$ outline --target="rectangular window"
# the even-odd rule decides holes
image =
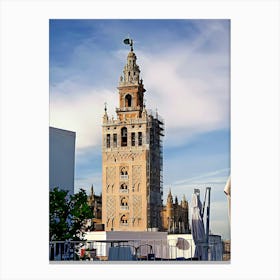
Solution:
[[[117,134],[113,134],[113,147],[117,147]]]
[[[109,148],[110,148],[110,134],[107,134],[106,141],[106,147]]]
[[[121,130],[121,146],[127,146],[127,128],[125,127],[124,126]]]
[[[138,132],[138,146],[142,146],[142,132]]]
[[[135,134],[133,131],[131,134],[131,145],[134,146],[135,146]]]

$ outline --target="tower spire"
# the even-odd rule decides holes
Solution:
[[[124,43],[130,45],[131,48],[129,53],[128,54],[127,58],[127,62],[124,68],[123,72],[123,76],[120,77],[120,86],[122,85],[126,86],[135,85],[139,85],[139,81],[140,71],[139,67],[136,63],[137,58],[134,52],[133,51],[133,40],[128,38],[124,40]]]
[[[136,55],[133,51],[133,40],[127,37],[123,42],[131,47],[131,48],[127,56],[127,60],[125,65],[123,69],[123,74],[120,76],[118,89],[119,91],[119,108],[116,109],[116,112],[120,120],[133,119],[141,117],[143,112],[144,106],[143,102],[145,90],[144,88],[143,81],[140,77],[140,69],[137,63],[137,59]]]

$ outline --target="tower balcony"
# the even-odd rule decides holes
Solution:
[[[128,193],[128,189],[120,189],[120,193]]]
[[[132,79],[128,81],[124,80],[124,79],[119,81],[119,87],[135,86],[138,86],[142,84],[140,83],[139,82],[139,77],[135,77],[135,79]]]
[[[127,181],[128,179],[128,175],[120,175],[120,180],[123,181]]]
[[[129,210],[129,207],[127,206],[120,206],[120,210],[124,211]]]
[[[139,111],[141,110],[141,107],[139,106],[134,106],[132,107],[126,107],[116,108],[116,113],[126,112]]]
[[[128,124],[146,124],[147,122],[147,120],[146,119],[142,117],[142,118],[133,119],[129,119],[125,120],[125,123]],[[120,125],[121,123],[119,119],[109,119],[101,126],[108,128],[108,127],[113,126]],[[118,107],[117,109],[119,109]]]

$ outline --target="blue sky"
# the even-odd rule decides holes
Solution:
[[[165,121],[164,156],[164,201],[170,187],[174,196],[177,195],[180,202],[184,193],[190,202],[194,188],[200,188],[204,198],[205,187],[211,186],[211,231],[216,234],[220,234],[225,238],[229,238],[229,227],[227,215],[227,201],[223,191],[230,171],[230,20],[50,20],[50,126],[76,131],[76,156],[75,189],[83,188],[88,190],[93,183],[96,194],[101,192],[101,127],[104,110],[104,102],[107,102],[109,115],[115,115],[115,109],[118,105],[118,81],[123,69],[129,49],[122,42],[128,35],[134,39],[134,47],[144,84],[147,91],[145,96],[147,108],[157,110]]]

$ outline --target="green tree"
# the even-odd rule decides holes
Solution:
[[[69,196],[67,191],[54,188],[50,193],[50,198],[49,203],[50,207],[49,212],[49,238],[51,241],[78,240],[83,240],[86,219],[90,219],[93,218],[93,214],[90,208],[87,203],[87,196],[85,190],[82,189],[77,193],[73,195]]]

